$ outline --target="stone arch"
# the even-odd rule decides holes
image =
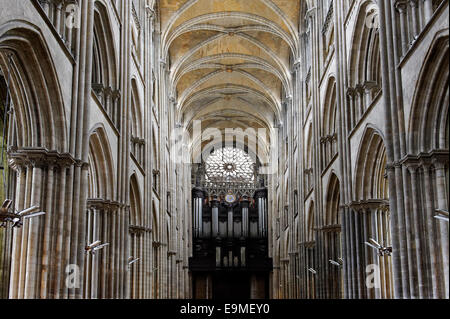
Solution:
[[[142,113],[141,100],[136,80],[134,77],[131,81],[131,100],[130,115],[131,137],[131,152],[138,163],[142,167],[144,167],[145,157],[145,142],[143,128],[144,124],[143,123],[144,117],[143,119]]]
[[[143,135],[143,119],[141,105],[142,105],[136,79],[132,79],[131,84],[132,89],[131,100],[131,118],[132,136],[141,138]]]
[[[340,184],[339,180],[333,172],[329,179],[326,196],[325,207],[326,205],[326,212],[325,225],[331,226],[340,224],[339,214],[340,196]]]
[[[329,179],[325,204],[326,209],[325,214],[324,241],[324,250],[326,265],[326,272],[325,277],[327,290],[326,290],[325,294],[327,298],[336,299],[340,299],[342,295],[341,268],[331,265],[329,261],[332,260],[336,262],[342,257],[341,237],[340,206],[340,182],[333,171]]]
[[[378,9],[377,4],[373,1],[363,1],[358,9],[358,13],[353,32],[351,51],[349,57],[349,87],[348,92],[350,100],[348,113],[350,114],[349,124],[351,129],[354,128],[367,110],[372,102],[378,95],[382,86],[379,30],[376,26],[372,27],[367,26],[369,19],[378,19]]]
[[[19,21],[10,21],[0,27],[0,66],[3,74],[8,74],[9,64],[8,54],[12,54],[11,62],[11,97],[14,109],[14,122],[17,132],[17,148],[40,147],[61,152],[68,151],[66,120],[60,86],[54,64],[46,42],[37,27],[27,22]]]
[[[354,182],[354,202],[353,206],[354,214],[354,223],[353,227],[356,234],[359,234],[360,240],[363,242],[373,239],[385,246],[390,245],[391,221],[388,203],[389,199],[388,180],[386,176],[387,156],[384,142],[384,138],[379,130],[375,127],[368,124],[361,140],[356,164]],[[362,256],[362,263],[366,265],[372,264],[378,265],[379,269],[378,278],[382,289],[368,289],[366,298],[391,298],[393,285],[392,278],[392,262],[389,256],[380,257],[374,250],[365,247]]]
[[[142,211],[142,205],[141,194],[139,185],[135,172],[130,179],[130,204],[129,227],[129,255],[131,260],[137,260],[134,264],[128,265],[129,269],[130,297],[132,299],[137,299],[142,298],[142,292],[143,278],[142,265],[145,261],[144,254],[144,240],[147,235],[146,230],[144,227],[144,223]]]
[[[449,39],[447,30],[436,37],[431,46],[428,54],[424,61],[420,74],[416,91],[415,91],[409,123],[409,153],[416,155],[421,152],[428,152],[434,150],[449,150],[449,118],[448,114],[449,96],[449,72],[448,68],[449,52]]]
[[[142,199],[139,184],[137,179],[136,174],[133,174],[130,179],[130,225],[139,226],[143,225],[142,203]]]
[[[114,171],[114,166],[109,141],[104,128],[103,125],[99,124],[91,132],[89,142],[89,150],[88,161],[89,165],[88,176],[89,183],[88,184],[88,198],[95,199],[113,200],[115,186]]]
[[[338,151],[337,146],[337,121],[338,113],[337,108],[336,85],[336,81],[334,76],[331,76],[328,81],[323,110],[322,129],[321,147],[322,149],[322,169],[326,168],[336,155]]]
[[[371,28],[367,27],[369,16],[373,19],[376,19],[378,13],[372,14],[379,9],[374,1],[370,0],[368,1],[363,1],[358,8],[358,13],[352,37],[352,49],[349,57],[350,61],[349,65],[350,71],[350,86],[355,87],[358,85],[363,85],[369,81],[374,81],[377,86],[381,88],[380,56],[379,37],[378,28],[375,27]]]
[[[93,85],[101,85],[105,88],[116,88],[118,79],[117,74],[117,66],[113,33],[111,28],[109,12],[105,4],[101,1],[97,0],[95,3],[94,30],[93,58],[92,75],[92,81]]]
[[[448,67],[449,53],[449,40],[448,29],[438,33],[431,45],[421,69],[413,99],[409,123],[407,146],[409,155],[405,160],[411,180],[412,191],[412,210],[415,216],[413,225],[416,232],[421,229],[425,231],[416,239],[416,252],[417,260],[422,264],[428,264],[432,271],[419,277],[419,296],[438,298],[448,297],[448,280],[449,268],[448,223],[437,221],[435,217],[437,209],[448,211],[449,200],[448,193],[449,167],[449,119],[448,115],[449,101],[449,71]],[[434,251],[429,260],[425,260],[422,251]]]
[[[388,193],[387,178],[385,178],[385,170],[387,163],[386,149],[384,144],[384,140],[379,130],[370,126],[369,125],[366,129],[360,144],[355,172],[354,191],[356,200],[381,199],[389,199]]]

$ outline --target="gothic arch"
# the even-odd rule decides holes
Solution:
[[[433,42],[431,46],[428,54],[424,61],[414,96],[409,124],[409,153],[415,155],[421,152],[428,152],[434,150],[449,150],[449,116],[448,112],[449,98],[449,72],[448,68],[449,52],[449,42],[448,29],[438,35]]]
[[[330,163],[336,155],[338,151],[337,146],[337,118],[338,114],[337,109],[336,86],[336,81],[333,75],[328,80],[323,110],[322,135],[321,139],[322,149],[322,169],[325,169]]]
[[[418,262],[430,264],[431,272],[420,276],[419,292],[420,296],[440,298],[448,295],[448,223],[439,222],[434,218],[436,209],[448,210],[449,200],[448,194],[449,164],[448,156],[449,148],[449,71],[448,67],[449,53],[449,39],[448,29],[438,33],[431,45],[429,52],[424,61],[414,96],[409,123],[408,138],[408,149],[409,155],[405,162],[408,169],[412,186],[412,209],[415,217],[413,225],[416,232],[420,229],[424,229],[427,236],[422,235],[416,238],[416,255]],[[423,260],[423,250],[432,252],[430,260]],[[444,276],[445,280],[439,280],[440,276]]]
[[[368,27],[369,19],[376,19],[378,7],[375,1],[369,0],[361,3],[358,9],[358,13],[352,38],[352,49],[350,54],[349,73],[350,77],[349,84],[352,88],[358,85],[363,85],[368,82],[372,82],[381,88],[380,55],[379,38],[378,27]],[[375,9],[375,15],[372,13]]]
[[[311,242],[315,241],[315,233],[314,229],[315,225],[315,218],[314,201],[311,201],[308,211],[306,222],[306,240],[307,242]]]
[[[323,111],[323,124],[322,128],[323,132],[323,136],[329,135],[333,135],[336,131],[336,114],[337,110],[336,93],[336,81],[334,76],[331,76],[328,80]]]
[[[354,182],[354,203],[353,208],[355,212],[354,217],[355,221],[353,227],[363,242],[373,239],[385,246],[390,245],[391,221],[388,202],[389,198],[388,181],[386,175],[387,158],[383,135],[377,128],[371,125],[367,125],[365,131],[361,140],[356,164]],[[391,298],[393,285],[392,278],[392,266],[390,256],[380,256],[373,250],[366,247],[361,257],[363,265],[378,265],[379,271],[376,278],[380,282],[381,289],[368,289],[366,298]]]
[[[337,262],[342,257],[341,236],[340,207],[340,182],[333,171],[329,179],[325,204],[326,210],[325,215],[324,240],[324,249],[326,266],[325,266],[327,273],[325,274],[326,284],[325,282],[326,288],[325,294],[328,298],[335,299],[340,299],[342,296],[342,273],[341,268],[330,264],[330,260]]]
[[[132,79],[131,84],[132,89],[131,100],[131,118],[132,136],[134,137],[143,138],[143,122],[142,124],[143,119],[141,105],[142,105],[141,100],[138,89],[136,79]]]
[[[88,159],[89,167],[88,176],[89,180],[88,193],[88,198],[94,199],[113,200],[115,186],[114,172],[114,168],[109,141],[102,124],[98,124],[91,132],[89,142],[89,152]]]
[[[141,100],[136,80],[134,77],[131,81],[131,100],[130,115],[131,137],[131,152],[138,163],[143,169],[145,165],[145,142],[143,128],[143,122],[144,118],[142,114]]]
[[[377,4],[373,1],[363,1],[358,9],[358,15],[355,24],[355,28],[353,32],[351,51],[349,57],[349,77],[348,82],[349,108],[348,112],[350,116],[349,122],[351,130],[355,127],[376,97],[381,89],[381,66],[380,47],[379,30],[374,21],[372,27],[368,26],[369,22],[378,20],[378,9]]]
[[[329,179],[326,195],[326,210],[325,225],[331,226],[340,224],[339,214],[340,196],[340,184],[339,180],[336,175],[332,173]]]
[[[139,226],[143,225],[142,202],[141,198],[141,194],[139,184],[137,179],[136,174],[133,174],[130,179],[130,225]]]
[[[357,163],[355,173],[355,186],[354,188],[356,200],[381,199],[389,199],[388,195],[387,178],[385,178],[385,169],[387,164],[386,149],[384,144],[384,140],[379,130],[371,126],[367,126],[359,147]]]
[[[11,94],[14,110],[14,120],[17,131],[17,145],[19,149],[25,147],[40,147],[61,152],[68,151],[65,112],[58,77],[46,42],[37,27],[27,22],[15,20],[0,26],[0,67],[5,75],[8,74],[9,62],[8,54],[12,54],[11,77]]]
[[[101,85],[105,88],[115,89],[117,86],[117,62],[113,33],[111,28],[109,11],[106,5],[102,1],[97,0],[95,4],[94,33],[92,78],[92,85]]]
[[[135,260],[138,260],[134,263],[128,265],[129,269],[130,297],[132,299],[137,299],[142,298],[142,287],[144,279],[143,278],[142,265],[145,261],[144,254],[145,256],[144,247],[144,238],[146,234],[143,227],[144,223],[143,219],[141,194],[138,181],[135,172],[130,179],[130,197],[129,234],[129,254],[130,256],[128,262]]]

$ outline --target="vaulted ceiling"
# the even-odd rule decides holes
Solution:
[[[280,119],[281,105],[284,97],[292,95],[291,64],[298,56],[298,30],[300,6],[300,0],[160,0],[160,6],[163,53],[170,66],[170,88],[177,103],[177,118],[188,130],[192,125],[193,120],[202,120],[202,127],[229,128],[263,128],[272,129]]]

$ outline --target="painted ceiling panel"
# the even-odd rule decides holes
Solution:
[[[291,61],[298,60],[298,25],[301,0],[188,0],[184,1],[160,0],[160,4],[163,53],[167,58],[170,74],[170,89],[177,102],[177,118],[187,128],[196,120],[202,120],[205,125],[213,127],[265,127],[271,129],[277,124],[283,100],[292,93]]]

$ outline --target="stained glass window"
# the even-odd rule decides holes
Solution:
[[[254,183],[255,181],[254,169],[255,165],[251,157],[247,153],[240,149],[228,147],[229,148],[224,148],[214,151],[208,158],[206,162],[206,181],[210,183]]]

